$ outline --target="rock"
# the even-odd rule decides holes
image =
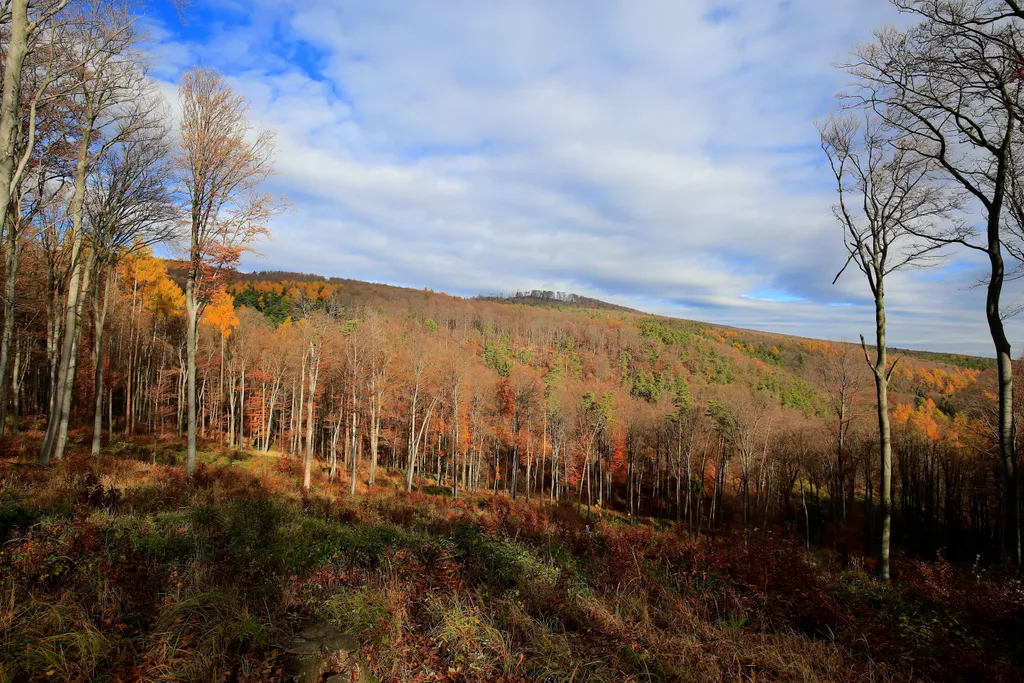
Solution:
[[[318,683],[323,675],[327,674],[329,683],[364,683],[370,679],[364,671],[359,659],[359,646],[357,641],[350,635],[329,624],[322,624],[309,627],[298,634],[289,645],[284,654],[283,683]]]
[[[335,674],[327,678],[325,683],[351,683],[360,680],[357,678],[353,678],[353,674]]]

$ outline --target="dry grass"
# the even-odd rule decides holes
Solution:
[[[464,499],[401,492],[399,485],[350,499],[346,487],[320,476],[311,496],[297,491],[297,468],[284,457],[213,455],[192,483],[174,465],[120,458],[74,459],[45,470],[6,460],[0,467],[0,680],[91,680],[103,675],[129,680],[276,680],[287,636],[311,623],[330,620],[358,636],[371,668],[380,680],[639,681],[711,680],[760,681],[874,681],[966,679],[1010,680],[1020,657],[1020,626],[1024,621],[1020,584],[1009,581],[975,581],[937,563],[901,566],[905,583],[890,590],[860,572],[807,564],[802,551],[783,542],[692,541],[655,527],[579,518],[571,508],[537,508],[490,496]]]

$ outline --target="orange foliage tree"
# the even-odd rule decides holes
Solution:
[[[267,222],[278,209],[278,199],[260,189],[272,172],[273,134],[269,130],[253,134],[247,118],[247,104],[243,96],[235,92],[220,73],[212,69],[195,67],[184,74],[179,87],[179,98],[182,110],[180,130],[181,148],[178,158],[180,182],[179,193],[189,220],[189,247],[185,294],[187,321],[187,446],[186,469],[189,476],[194,472],[196,452],[196,355],[198,340],[198,322],[213,293],[221,287],[225,276],[255,240],[268,234]]]

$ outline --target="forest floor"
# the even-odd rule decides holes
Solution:
[[[298,463],[283,457],[205,451],[193,482],[172,462],[181,448],[170,444],[114,443],[100,459],[86,456],[84,438],[72,434],[72,455],[49,469],[30,464],[39,436],[31,433],[8,445],[0,463],[0,681],[275,681],[281,676],[282,649],[292,635],[312,624],[333,623],[358,637],[365,662],[379,681],[877,681],[1018,680],[1024,661],[1024,588],[997,568],[964,570],[943,562],[895,558],[893,586],[882,586],[856,560],[843,569],[818,552],[810,562],[799,540],[782,539],[778,532],[736,533],[694,540],[666,525],[577,512],[575,504],[543,505],[488,495],[455,500],[436,487],[406,495],[401,476],[385,475],[373,494],[349,498],[345,483],[330,485],[320,472],[309,496],[300,495]]]

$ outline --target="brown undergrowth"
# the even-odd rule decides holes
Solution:
[[[456,501],[445,495],[407,494],[385,476],[382,487],[352,499],[322,476],[308,497],[297,494],[297,468],[286,458],[208,452],[193,482],[186,479],[167,453],[151,457],[123,448],[119,457],[74,457],[45,470],[11,456],[0,465],[0,680],[143,681],[276,681],[287,638],[310,623],[333,621],[358,636],[373,674],[381,681],[631,681],[730,680],[793,681],[1013,680],[1020,665],[1024,598],[1019,582],[936,562],[897,561],[897,584],[883,587],[861,569],[810,563],[800,545],[768,535],[730,535],[694,540],[670,530],[581,514],[572,505],[544,506],[489,496]]]

